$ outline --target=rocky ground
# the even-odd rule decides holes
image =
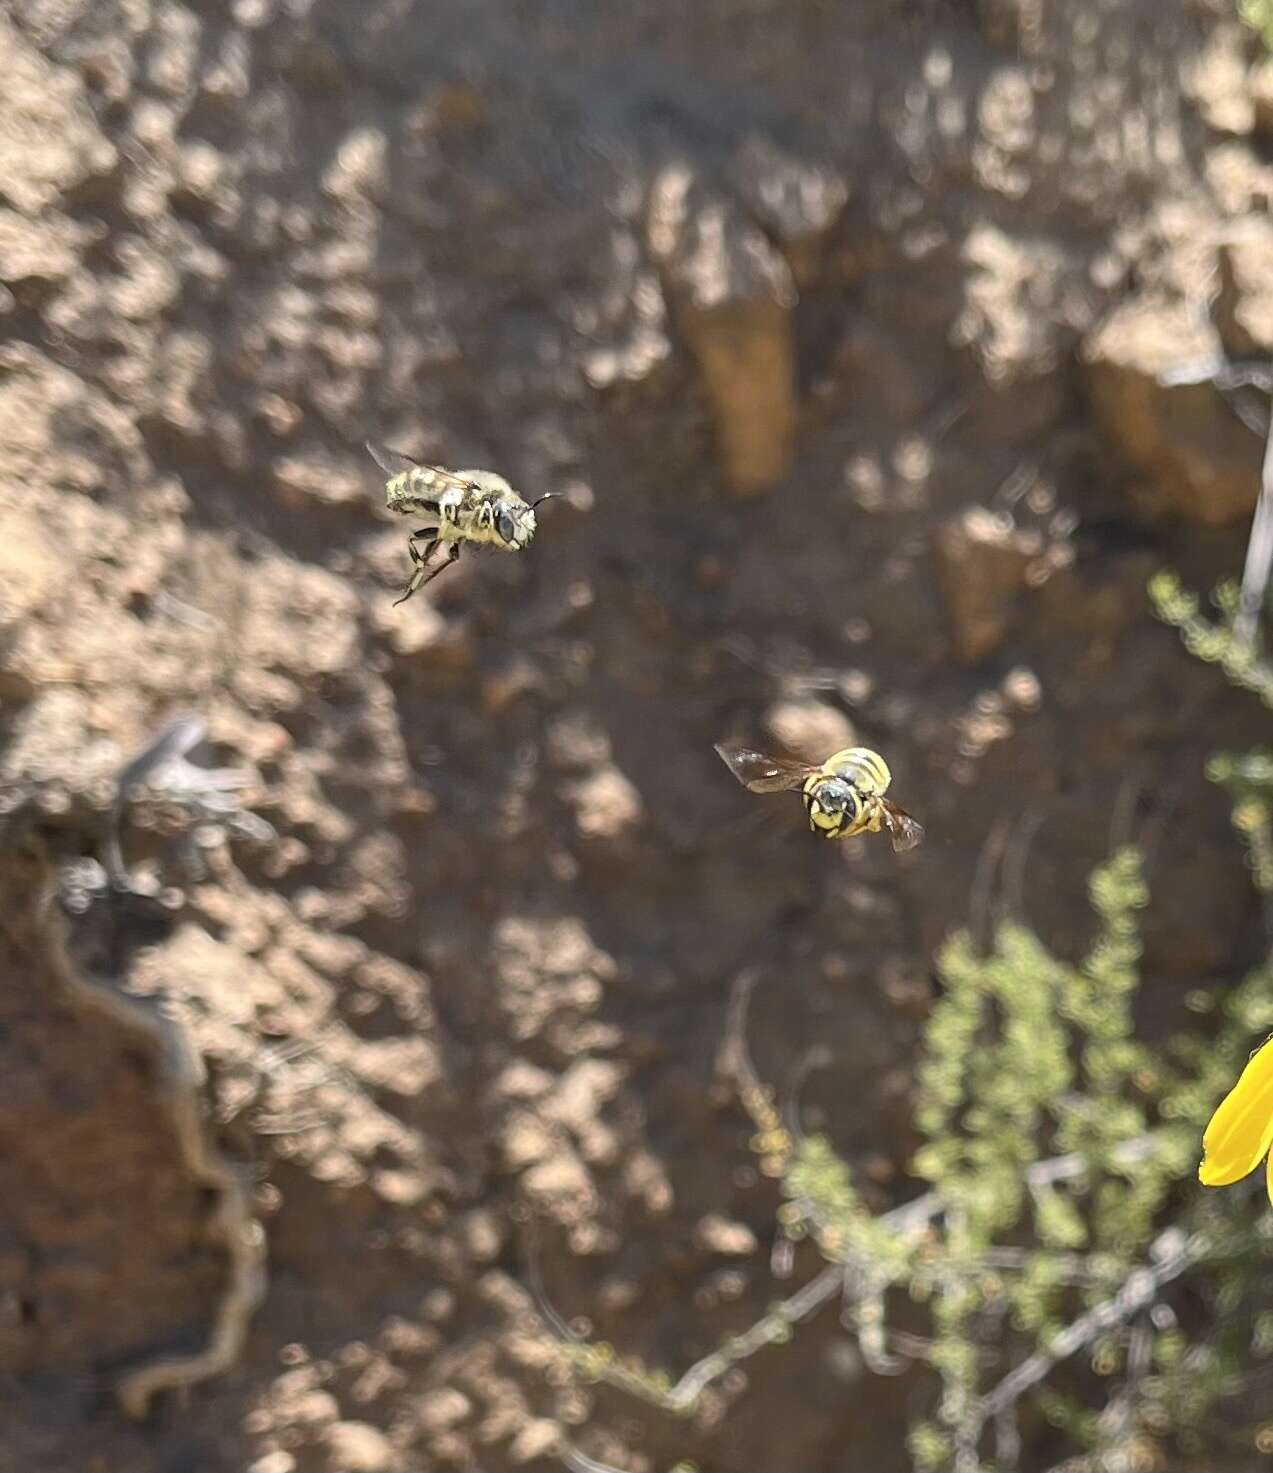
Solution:
[[[1223,0],[857,0],[635,0],[622,6],[468,0],[5,0],[0,17],[0,802],[0,1468],[108,1473],[554,1468],[560,1433],[623,1469],[900,1468],[923,1386],[873,1378],[830,1312],[735,1376],[695,1422],[563,1386],[528,1296],[532,1251],[560,1312],[675,1373],[790,1287],[771,1276],[774,1193],[750,1166],[749,1126],[718,1064],[731,983],[758,967],[751,1040],[759,1069],[781,1086],[821,1046],[801,1097],[882,1207],[906,1198],[913,1059],[944,935],[1012,911],[1070,955],[1086,935],[1085,873],[1113,841],[1139,836],[1151,854],[1145,1027],[1177,1027],[1187,990],[1227,985],[1260,945],[1239,853],[1201,766],[1211,746],[1257,738],[1262,716],[1151,619],[1144,583],[1162,565],[1199,588],[1240,567],[1262,439],[1208,379],[1217,361],[1273,351],[1272,92]],[[366,436],[455,465],[495,465],[528,492],[561,491],[525,554],[471,557],[401,609],[406,529],[382,515]],[[925,846],[898,859],[883,842],[815,847],[794,801],[745,796],[711,750],[728,737],[819,755],[856,735],[888,753],[899,799],[929,827]],[[120,768],[186,711],[206,726],[187,762],[142,761],[116,809]],[[116,820],[133,897],[102,890]]]

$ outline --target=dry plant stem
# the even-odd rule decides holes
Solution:
[[[567,1439],[563,1437],[558,1450],[558,1455],[563,1464],[574,1473],[623,1473],[611,1465],[591,1458],[578,1449]]]
[[[1273,561],[1273,417],[1271,415],[1262,465],[1261,490],[1252,525],[1241,587],[1238,612],[1233,625],[1234,640],[1245,650],[1252,649]]]
[[[125,1413],[135,1419],[145,1418],[155,1392],[192,1385],[223,1373],[238,1359],[252,1315],[265,1295],[266,1281],[264,1230],[252,1214],[248,1189],[207,1136],[202,1106],[205,1072],[202,1060],[181,1028],[148,1004],[123,994],[116,978],[87,979],[79,974],[66,954],[64,929],[53,910],[51,888],[43,901],[55,965],[70,996],[150,1041],[156,1050],[160,1099],[173,1126],[182,1162],[192,1179],[218,1194],[209,1227],[224,1245],[229,1261],[229,1281],[217,1311],[206,1349],[186,1356],[162,1356],[123,1373],[116,1382],[116,1395]]]
[[[128,872],[123,858],[120,838],[124,813],[133,789],[155,770],[175,758],[183,756],[202,740],[205,729],[201,718],[191,713],[173,719],[120,771],[104,849],[105,864],[111,882],[118,888],[129,889]]]
[[[198,714],[188,713],[170,721],[120,772],[103,849],[106,872],[115,890],[126,892],[133,888],[122,850],[121,836],[126,809],[143,783],[152,785],[160,794],[216,821],[239,826],[257,838],[274,837],[270,825],[241,809],[236,795],[252,783],[252,773],[240,768],[200,768],[186,761],[184,756],[201,742],[206,734],[206,725]]]

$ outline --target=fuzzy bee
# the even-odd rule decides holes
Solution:
[[[835,753],[818,766],[774,757],[732,744],[718,744],[714,747],[735,777],[751,792],[760,793],[801,790],[812,832],[828,840],[887,830],[896,853],[914,848],[923,839],[924,829],[915,819],[883,796],[891,781],[890,770],[880,755],[866,748],[848,748]]]
[[[366,448],[388,478],[385,489],[388,510],[420,519],[427,524],[412,532],[408,546],[414,567],[405,591],[395,604],[400,604],[458,559],[462,543],[488,545],[519,552],[533,539],[536,529],[535,507],[561,493],[549,492],[529,505],[500,474],[482,470],[449,471],[441,467],[423,464],[406,455],[368,442]],[[442,545],[446,546],[446,559],[426,574],[427,564]]]

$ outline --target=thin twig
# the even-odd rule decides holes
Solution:
[[[747,1038],[747,1023],[751,996],[760,978],[759,970],[748,968],[738,974],[731,986],[722,1041],[717,1058],[717,1073],[732,1081],[741,1093],[760,1090],[761,1083],[751,1058]]]
[[[844,1271],[840,1264],[830,1264],[803,1288],[779,1304],[740,1335],[731,1338],[727,1345],[705,1356],[688,1369],[668,1394],[669,1404],[676,1410],[691,1410],[706,1387],[721,1377],[735,1364],[784,1337],[791,1327],[809,1317],[842,1290]]]
[[[1119,1292],[1081,1316],[1004,1377],[978,1404],[976,1413],[980,1423],[997,1415],[1045,1377],[1059,1363],[1086,1346],[1100,1334],[1125,1322],[1143,1309],[1150,1307],[1163,1287],[1203,1258],[1211,1245],[1203,1234],[1194,1234],[1174,1251],[1166,1253],[1152,1266],[1142,1266],[1131,1273]],[[1179,1236],[1179,1230],[1172,1228],[1149,1246],[1151,1260],[1156,1246]]]
[[[1273,373],[1268,364],[1261,361],[1230,361],[1218,357],[1209,359],[1192,360],[1157,375],[1156,380],[1163,388],[1210,383],[1223,392],[1244,387],[1253,387],[1273,392]]]
[[[1136,807],[1142,796],[1146,783],[1147,764],[1142,760],[1132,768],[1121,782],[1112,808],[1109,838],[1109,851],[1112,855],[1131,845],[1133,838],[1134,818]]]
[[[1047,815],[1040,805],[1028,809],[1014,826],[1011,836],[1005,848],[1000,868],[1000,896],[995,920],[1007,917],[1022,925],[1028,925],[1025,903],[1025,872],[1031,846]]]
[[[981,848],[975,868],[969,902],[970,928],[974,947],[983,956],[988,954],[992,942],[990,909],[995,877],[1012,831],[1012,823],[1001,818],[995,822]]]
[[[781,1112],[784,1124],[794,1143],[799,1146],[804,1138],[800,1118],[800,1095],[809,1076],[813,1072],[831,1067],[832,1059],[830,1051],[825,1045],[817,1044],[806,1049],[792,1069],[785,1093],[785,1097]]]

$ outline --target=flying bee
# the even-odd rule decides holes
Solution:
[[[859,747],[840,750],[818,765],[774,757],[732,744],[716,744],[716,751],[740,783],[753,793],[801,790],[812,832],[828,840],[888,830],[895,853],[912,849],[923,839],[924,828],[902,809],[883,796],[891,782],[890,770],[879,753]]]
[[[476,469],[451,472],[439,466],[423,464],[406,455],[368,442],[365,447],[388,478],[385,489],[387,509],[426,522],[412,533],[407,546],[414,566],[407,588],[394,605],[400,604],[458,559],[462,543],[491,546],[519,552],[533,539],[536,529],[535,507],[561,493],[549,492],[529,505],[500,474]],[[427,563],[444,544],[447,558],[427,574]]]

